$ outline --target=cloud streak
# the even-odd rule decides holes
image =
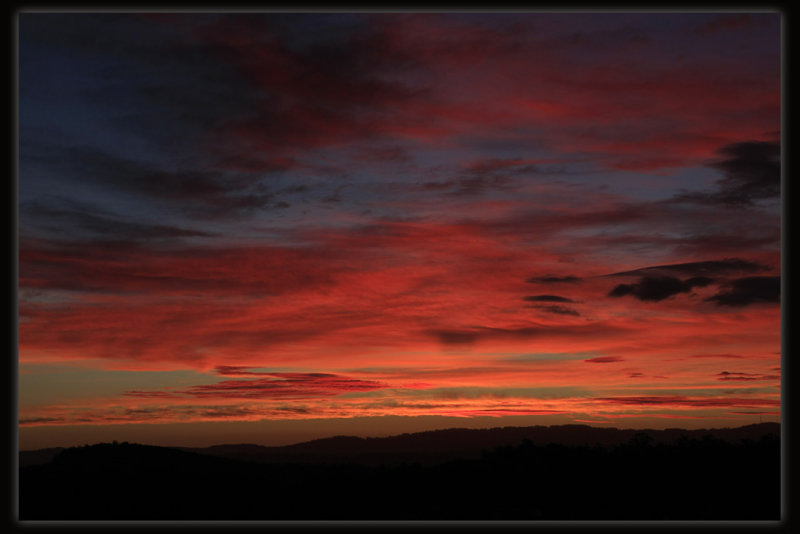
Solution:
[[[672,396],[627,396],[621,397],[597,398],[597,400],[603,403],[649,407],[668,406],[696,408],[735,407],[760,407],[779,406],[781,401],[772,399],[721,397],[702,398],[698,397]]]
[[[756,262],[738,258],[727,258],[720,260],[708,260],[704,261],[654,266],[616,273],[608,276],[647,275],[655,272],[663,274],[671,273],[694,277],[710,277],[744,273],[752,273],[766,270],[769,268]]]
[[[272,373],[247,371],[243,366],[222,366],[215,369],[223,376],[248,377],[258,376],[260,378],[225,380],[212,384],[196,385],[185,389],[172,391],[125,391],[124,396],[140,398],[179,398],[184,397],[234,399],[298,399],[333,396],[345,393],[370,391],[390,387],[377,381],[357,379],[329,373],[290,373],[282,372]]]
[[[620,362],[625,360],[619,357],[611,356],[607,356],[605,357],[599,357],[583,360],[587,363],[615,363]]]
[[[269,377],[256,379],[242,380],[228,380],[209,385],[192,386],[180,393],[200,398],[300,398],[337,395],[350,392],[367,391],[389,387],[384,384],[374,381],[355,379],[327,373],[270,373]]]
[[[776,380],[780,379],[780,375],[770,374],[764,374],[723,371],[717,374],[717,380],[724,381],[751,381],[772,380]]]

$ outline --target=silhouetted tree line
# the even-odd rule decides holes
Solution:
[[[48,464],[20,468],[20,518],[68,520],[213,520],[319,519],[324,520],[478,519],[557,520],[776,520],[780,518],[780,440],[770,433],[759,440],[726,441],[709,436],[702,439],[683,438],[671,443],[656,443],[643,432],[620,446],[536,445],[529,441],[484,451],[479,458],[456,459],[430,466],[404,462],[379,465],[287,463],[257,463],[166,448],[126,443],[103,444],[65,449]]]

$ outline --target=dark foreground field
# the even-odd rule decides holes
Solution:
[[[604,429],[605,435],[586,428],[584,440],[575,437],[582,427],[532,427],[528,433],[506,429],[415,434],[374,440],[339,438],[290,447],[272,448],[249,446],[187,450],[124,443],[102,444],[53,451],[50,462],[30,465],[20,461],[20,520],[402,520],[516,519],[523,520],[780,520],[780,445],[778,425],[757,425],[722,431],[629,432]],[[529,436],[505,445],[476,449],[482,443],[493,443],[521,435]],[[563,437],[558,443],[546,435]]]

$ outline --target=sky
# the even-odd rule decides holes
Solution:
[[[243,442],[276,445],[338,434],[373,436],[439,428],[574,424],[624,428],[716,428],[779,420],[781,412],[781,171],[781,17],[778,12],[260,13],[52,13],[31,11],[18,14],[19,440],[21,450],[118,440],[188,446]]]

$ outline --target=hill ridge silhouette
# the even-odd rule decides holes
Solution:
[[[101,443],[63,449],[49,463],[20,467],[20,520],[267,520],[526,519],[565,520],[775,520],[780,518],[780,441],[774,426],[755,426],[737,434],[722,432],[727,439],[702,430],[690,437],[684,434],[672,443],[658,442],[647,432],[636,431],[630,439],[615,446],[539,444],[524,438],[516,443],[482,449],[476,457],[445,455],[436,462],[424,464],[409,457],[373,464],[342,456],[315,463],[302,456],[271,462],[255,461],[158,446],[124,442]]]
[[[595,427],[582,424],[518,426],[509,426],[474,429],[458,427],[376,437],[365,437],[338,435],[285,445],[272,446],[247,443],[213,445],[206,447],[165,447],[201,454],[261,462],[302,462],[349,461],[374,464],[383,462],[414,461],[425,464],[439,462],[460,457],[477,458],[483,450],[508,445],[516,445],[527,439],[537,446],[552,443],[571,446],[582,445],[614,446],[625,443],[638,434],[647,434],[657,443],[671,443],[683,437],[698,439],[708,435],[731,441],[746,439],[757,439],[768,433],[780,435],[780,423],[767,422],[734,427],[702,429],[627,429]],[[49,461],[65,448],[61,447],[20,452],[20,466],[41,464]]]
[[[500,438],[522,436],[534,436],[541,441],[562,443],[564,439],[576,443],[607,442],[611,444],[625,441],[637,433],[648,433],[656,439],[671,439],[684,434],[688,436],[708,434],[726,436],[736,439],[738,435],[747,436],[752,434],[759,435],[764,432],[779,432],[780,423],[757,423],[738,427],[732,427],[693,429],[683,429],[678,427],[663,429],[622,429],[614,427],[595,427],[580,424],[519,426],[509,426],[485,428],[473,428],[457,427],[398,434],[389,436],[365,437],[346,435],[338,435],[285,445],[260,445],[252,443],[232,444],[220,444],[207,447],[182,447],[187,450],[213,449],[224,447],[249,447],[261,449],[274,449],[292,450],[334,447],[345,445],[373,445],[385,443],[408,443],[412,442],[431,443],[437,438],[457,435],[464,436],[490,436],[495,435]]]

